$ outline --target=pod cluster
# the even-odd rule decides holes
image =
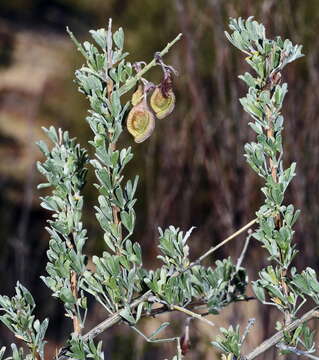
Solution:
[[[131,102],[133,106],[128,115],[127,120],[127,129],[134,138],[135,142],[140,143],[150,137],[154,130],[155,126],[155,118],[159,119],[163,119],[171,114],[175,106],[175,95],[172,88],[172,82],[170,74],[164,77],[164,78],[160,84],[154,87],[154,85],[150,87],[140,83],[139,84],[136,91],[132,94]],[[153,90],[148,104],[148,92],[151,88]]]

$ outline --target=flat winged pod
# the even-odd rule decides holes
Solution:
[[[162,88],[161,86],[157,86],[152,95],[150,99],[150,104],[152,109],[155,113],[158,119],[162,119],[168,116],[173,110],[175,106],[175,95],[172,89],[170,89],[165,93]]]
[[[133,94],[131,100],[132,105],[134,106],[141,102],[143,99],[143,97],[144,93],[142,84],[139,84],[137,89],[136,90]]]
[[[127,122],[127,127],[128,131],[132,134],[136,143],[140,143],[146,140],[151,135],[154,130],[155,126],[155,118],[153,114],[149,109],[145,97],[141,102],[134,106],[130,111],[128,115]]]

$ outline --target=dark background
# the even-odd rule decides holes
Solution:
[[[144,250],[144,261],[147,266],[154,268],[156,261],[157,226],[177,225],[186,230],[193,225],[197,227],[190,242],[193,258],[249,221],[263,201],[258,177],[250,170],[243,157],[243,145],[254,137],[238,99],[245,94],[246,87],[236,76],[247,70],[242,54],[228,43],[223,32],[227,27],[228,17],[253,16],[266,26],[268,37],[280,35],[303,45],[306,56],[286,68],[283,75],[290,86],[283,111],[286,118],[284,134],[285,162],[297,161],[297,174],[288,191],[287,200],[303,211],[296,227],[295,239],[301,254],[295,259],[298,270],[310,265],[318,270],[319,240],[318,178],[319,174],[319,92],[318,88],[319,66],[319,0],[224,0],[54,0],[12,0],[0,2],[0,289],[2,294],[11,294],[18,279],[33,292],[38,304],[37,317],[50,317],[48,350],[52,356],[55,347],[63,343],[71,325],[63,316],[63,307],[50,297],[50,292],[38,277],[44,273],[48,240],[44,227],[49,214],[40,208],[36,186],[42,180],[35,169],[35,161],[42,158],[34,143],[42,137],[41,126],[53,125],[70,131],[85,147],[91,134],[85,119],[88,104],[72,82],[74,70],[83,62],[64,31],[67,24],[81,40],[88,39],[88,30],[106,26],[108,17],[113,17],[114,28],[123,26],[126,36],[126,48],[130,53],[129,61],[150,60],[155,52],[161,49],[181,31],[185,36],[164,59],[180,72],[175,84],[177,103],[174,113],[167,119],[157,122],[155,132],[149,140],[137,147],[128,136],[122,141],[133,146],[136,155],[127,175],[141,174],[138,196],[136,240],[140,241]],[[123,325],[103,335],[107,359],[161,359],[173,356],[174,348],[170,345],[148,345]],[[230,307],[212,320],[218,324],[240,323],[244,326],[249,317],[257,317],[257,323],[249,338],[248,346],[252,347],[274,332],[273,322],[278,314],[254,302]],[[89,232],[87,254],[100,253],[104,247],[102,235],[97,225],[92,208],[97,198],[91,171],[86,189],[85,223]],[[185,359],[207,359],[218,358],[209,344],[215,334],[203,325],[192,323],[191,330],[193,349]],[[267,264],[266,254],[257,243],[252,243],[245,262],[251,278],[255,280],[257,271]],[[244,235],[219,251],[215,257],[238,256],[243,244]],[[92,327],[105,316],[99,306],[93,305],[87,328]],[[171,318],[173,326],[164,336],[181,335],[182,318],[176,315]],[[150,334],[167,317],[140,324],[144,332]],[[7,345],[14,340],[2,326],[0,332],[0,345]],[[148,75],[149,80],[158,81],[160,72],[154,71]],[[269,351],[262,359],[276,359],[274,352]]]

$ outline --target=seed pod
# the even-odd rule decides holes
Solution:
[[[128,115],[127,122],[127,127],[128,131],[132,134],[136,143],[140,143],[146,140],[152,133],[155,127],[155,119],[153,113],[149,109],[147,103],[145,99],[139,103],[132,108]]]
[[[142,101],[144,93],[142,84],[139,84],[137,89],[136,90],[133,94],[131,100],[132,105],[134,106],[138,104]]]
[[[150,100],[150,104],[158,119],[162,119],[168,116],[173,110],[175,106],[175,95],[172,89],[169,89],[165,94],[161,86],[157,86],[152,95]]]

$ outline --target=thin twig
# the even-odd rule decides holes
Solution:
[[[112,210],[113,222],[119,230],[119,236],[120,244],[122,241],[122,225],[119,219],[119,213],[120,209],[115,205],[112,205]],[[114,152],[116,151],[116,143],[111,143],[110,146],[110,147],[113,153]],[[109,99],[111,95],[111,90],[109,88]],[[118,250],[117,248],[117,255],[121,255]]]
[[[153,340],[152,336],[148,337],[141,331],[137,328],[135,326],[131,326],[129,327],[138,333],[138,334],[144,338],[144,340],[145,340],[150,343],[159,343],[170,342],[177,341],[177,337],[168,338],[154,339]]]
[[[70,281],[71,291],[73,296],[77,303],[78,297],[78,275],[74,270],[70,270]],[[73,324],[73,329],[75,334],[81,334],[82,329],[81,320],[75,304],[73,307],[73,314],[72,318]],[[67,240],[67,245],[69,249],[73,249],[74,246],[70,240]],[[75,234],[73,234],[73,239],[75,238]]]
[[[120,314],[122,310],[117,312],[110,316],[102,322],[100,323],[92,329],[82,337],[83,341],[87,341],[94,338],[109,328],[116,324],[122,320],[122,318]],[[147,299],[151,294],[150,290],[143,295],[134,301],[130,304],[130,309],[132,309],[136,307],[141,303]],[[65,360],[70,358],[63,353],[65,349],[61,349],[60,353],[61,355],[55,360]]]
[[[241,266],[243,260],[247,251],[250,240],[252,235],[252,231],[250,230],[248,230],[248,237],[247,235],[246,240],[242,251],[237,261],[236,266],[236,271],[238,271]]]
[[[177,358],[178,360],[182,360],[183,359],[183,355],[181,345],[181,341],[180,337],[177,337],[176,342],[177,340]]]
[[[162,306],[151,310],[152,311],[148,311],[142,312],[141,317],[154,317],[170,312],[175,311],[166,304]],[[203,301],[202,302],[198,301],[188,305],[188,310],[192,309],[193,310],[199,310],[204,311],[206,312],[201,312],[200,314],[202,317],[207,316],[212,314],[207,310],[207,303]],[[252,300],[256,300],[256,298],[254,297],[247,297],[249,296],[242,298],[233,299],[233,302],[241,302],[245,301],[247,302]]]
[[[193,318],[197,319],[209,325],[210,326],[214,327],[215,325],[215,324],[204,317],[200,314],[194,312],[188,309],[181,307],[177,305],[170,305],[170,307],[173,311],[174,310],[181,312],[190,316]]]
[[[319,307],[315,307],[300,318],[292,322],[282,330],[273,335],[273,336],[266,340],[246,356],[243,357],[243,360],[250,360],[254,359],[272,347],[278,343],[282,340],[284,336],[284,332],[288,332],[292,331],[302,324],[314,318],[319,318]]]
[[[241,344],[243,344],[252,327],[254,326],[256,319],[254,318],[252,318],[248,320],[248,323],[241,338]]]
[[[311,359],[315,360],[319,360],[319,357],[313,355],[305,351],[300,350],[294,347],[283,344],[277,344],[277,346],[279,349],[287,351],[287,350],[297,355],[298,356],[304,356]]]
[[[189,265],[186,269],[187,270],[192,267],[199,264],[200,263],[206,258],[210,255],[216,251],[221,247],[238,236],[239,235],[254,225],[258,220],[258,218],[255,218],[248,223],[244,226],[215,246],[210,248],[210,249]]]
[[[96,326],[83,336],[83,340],[86,341],[94,338],[98,335],[104,331],[117,323],[122,319],[121,315],[120,315],[122,310],[120,310]],[[139,304],[143,302],[151,295],[151,291],[149,290],[143,295],[134,301],[130,304],[130,309],[132,309],[136,308]]]
[[[119,94],[120,96],[124,94],[134,87],[137,81],[140,80],[143,75],[149,70],[153,67],[157,65],[156,59],[154,58],[151,62],[146,65],[130,80],[128,80],[126,84],[119,88]],[[175,39],[168,43],[164,49],[159,53],[160,58],[161,57],[168,53],[169,49],[178,41],[179,41],[182,36],[182,33],[181,33],[177,35]]]
[[[71,270],[70,277],[70,281],[72,294],[74,298],[74,299],[78,300],[78,275],[75,271]],[[78,315],[77,308],[76,310],[76,305],[74,305],[74,312],[72,320],[73,320],[73,325],[74,333],[77,334],[81,334],[82,327],[81,324],[81,320]]]

